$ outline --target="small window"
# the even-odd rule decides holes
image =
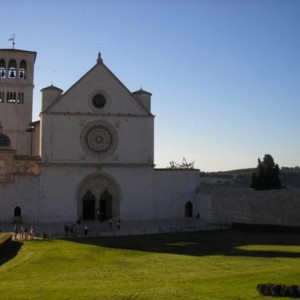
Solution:
[[[4,103],[4,92],[2,91],[0,91],[0,103]]]
[[[24,93],[23,92],[19,92],[18,95],[17,103],[20,104],[24,104]]]
[[[21,217],[21,207],[17,206],[14,208],[14,217]]]
[[[95,107],[99,109],[103,108],[106,104],[106,99],[102,94],[98,94],[96,95],[92,98],[92,102],[94,106]]]
[[[193,217],[193,205],[189,200],[185,205],[185,216],[186,218],[190,218]]]
[[[16,100],[16,92],[7,92],[7,98],[6,102],[9,103],[14,103],[18,102]]]

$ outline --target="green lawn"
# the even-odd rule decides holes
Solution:
[[[300,284],[300,235],[294,234],[254,233],[246,233],[230,231],[218,231],[214,232],[205,232],[156,235],[150,236],[104,238],[93,239],[26,241],[22,243],[14,242],[10,245],[11,255],[7,258],[7,251],[0,250],[0,299],[104,299],[199,299],[204,300],[233,299],[271,299],[259,295],[255,288],[258,283],[267,283]]]

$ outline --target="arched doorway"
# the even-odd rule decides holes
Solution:
[[[94,220],[95,218],[95,196],[89,189],[83,197],[82,202],[82,219],[85,220]]]
[[[79,184],[78,189],[78,220],[98,220],[103,221],[108,220],[111,218],[120,218],[120,189],[118,184],[115,179],[108,175],[103,173],[95,173],[88,176]]]
[[[185,216],[186,218],[190,218],[193,217],[193,205],[189,200],[185,205]]]
[[[14,217],[21,217],[21,207],[20,206],[16,206],[14,209]]]

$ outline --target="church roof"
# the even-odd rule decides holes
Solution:
[[[62,94],[63,90],[55,86],[51,85],[51,86],[46,87],[42,89],[41,88],[41,92],[49,90],[53,90],[60,91]]]
[[[131,92],[108,67],[104,64],[102,59],[100,55],[100,58],[98,57],[97,63],[88,71],[78,80],[68,89],[66,90],[62,96],[62,97],[59,97],[48,106],[43,113],[45,113],[49,112],[52,107],[56,105],[61,99],[63,97],[70,92],[73,88],[77,85],[86,77],[90,74],[97,68],[99,68],[99,66],[101,66],[117,81],[132,98],[140,107],[143,111],[145,111],[148,115],[153,116],[150,112],[137,101]],[[46,89],[53,88],[60,89],[53,86],[49,86],[40,91],[42,91]],[[143,93],[147,93],[151,95],[150,93],[142,90]]]
[[[152,94],[151,93],[146,91],[141,88],[141,89],[134,92],[131,93],[136,95],[139,94],[147,94],[151,96]]]

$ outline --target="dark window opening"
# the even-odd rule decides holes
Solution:
[[[17,205],[14,209],[14,217],[21,217],[21,208],[18,206]]]
[[[7,92],[7,98],[6,102],[9,103],[16,103],[17,99],[16,101],[16,92]]]
[[[94,96],[92,100],[93,105],[97,108],[99,108],[99,109],[104,107],[106,103],[106,99],[102,94],[98,94]]]
[[[24,104],[24,93],[23,92],[19,92],[18,95],[17,103],[20,104]]]
[[[4,92],[2,91],[0,91],[0,103],[4,103]]]
[[[186,218],[190,218],[193,217],[193,205],[189,200],[185,205],[185,216]]]

